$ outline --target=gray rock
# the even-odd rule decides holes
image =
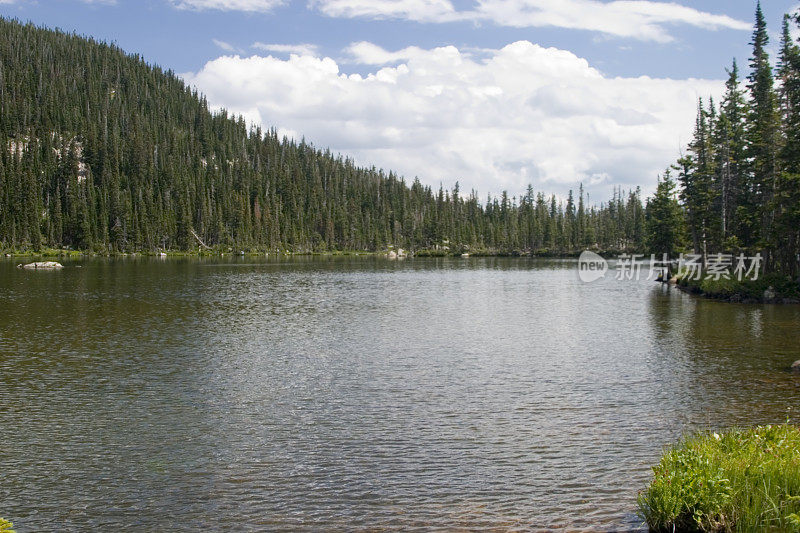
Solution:
[[[18,265],[22,268],[30,270],[53,270],[62,269],[63,265],[57,262],[36,262],[23,265]]]
[[[767,290],[764,291],[763,296],[764,300],[769,301],[770,301],[774,300],[777,296],[776,292],[772,286],[769,286]]]
[[[800,374],[800,360],[796,361],[796,363],[795,361],[791,367],[792,372],[798,374]]]

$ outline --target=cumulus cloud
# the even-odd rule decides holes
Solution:
[[[367,76],[343,72],[335,60],[296,54],[284,60],[272,57],[221,57],[207,63],[199,72],[184,77],[206,94],[212,104],[222,106],[257,123],[288,133],[299,132],[317,145],[353,156],[360,164],[380,166],[433,185],[460,181],[463,189],[477,188],[482,194],[504,190],[519,194],[529,182],[538,189],[562,193],[584,181],[594,198],[605,198],[612,185],[654,184],[656,174],[677,157],[680,146],[691,133],[697,97],[721,93],[722,81],[607,77],[571,52],[518,41],[499,50],[486,51],[483,59],[476,59],[452,46],[430,49],[410,48],[393,53],[370,43],[354,43],[347,51],[364,64],[375,65]]]
[[[271,10],[275,7],[284,4],[283,0],[169,0],[176,8],[201,11],[206,10],[242,11],[249,12],[266,12]]]
[[[303,55],[316,56],[318,48],[317,45],[305,43],[297,44],[270,44],[259,42],[252,43],[252,48],[268,52],[277,53]]]
[[[665,26],[675,24],[684,24],[711,30],[724,28],[746,30],[750,28],[750,24],[732,18],[726,15],[716,15],[678,4],[641,0],[619,0],[608,2],[593,0],[477,0],[471,9],[457,10],[449,0],[309,0],[311,5],[330,17],[347,17],[393,18],[424,22],[449,22],[461,20],[469,20],[475,22],[490,22],[498,25],[516,27],[554,27],[594,31],[613,36],[663,42],[673,40]]]

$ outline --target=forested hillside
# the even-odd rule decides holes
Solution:
[[[209,111],[206,100],[175,76],[113,46],[77,36],[0,19],[0,147],[0,223],[0,249],[38,249],[45,246],[109,252],[197,249],[201,245],[217,249],[319,251],[342,250],[380,250],[392,245],[414,250],[448,247],[453,252],[466,249],[502,252],[524,251],[562,253],[593,246],[604,250],[639,249],[643,241],[644,213],[638,191],[619,192],[605,205],[587,207],[582,190],[562,202],[529,189],[522,197],[503,196],[479,200],[476,192],[433,190],[417,181],[408,184],[394,173],[358,167],[350,160],[307,144],[279,138],[275,131],[249,130],[243,119]]]
[[[685,211],[689,245],[698,254],[750,252],[765,254],[768,269],[795,275],[799,274],[800,248],[800,49],[792,35],[792,25],[798,24],[797,15],[784,17],[779,56],[773,69],[767,50],[769,42],[766,20],[758,3],[749,70],[744,82],[735,61],[729,71],[725,94],[718,106],[713,100],[699,103],[694,137],[686,153],[673,168],[680,186],[682,206]],[[666,182],[660,186],[659,206],[664,207],[666,191],[673,188],[668,174]],[[675,212],[667,208],[666,217]]]

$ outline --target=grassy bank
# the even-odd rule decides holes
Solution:
[[[721,435],[707,434],[689,437],[666,452],[658,465],[653,468],[654,478],[650,485],[638,498],[640,514],[653,532],[711,532],[800,531],[800,431],[798,427],[786,424],[731,431]]]
[[[754,281],[750,280],[724,279],[715,280],[709,279],[693,280],[679,274],[677,282],[678,287],[688,292],[710,298],[733,302],[750,303],[800,303],[800,285],[789,277],[778,274],[767,274]]]

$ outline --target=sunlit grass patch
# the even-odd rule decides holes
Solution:
[[[800,531],[800,429],[789,424],[742,430],[732,430],[723,434],[711,433],[690,437],[666,451],[659,464],[653,468],[654,478],[649,487],[638,497],[639,511],[652,531],[661,532],[672,531],[701,532]]]

